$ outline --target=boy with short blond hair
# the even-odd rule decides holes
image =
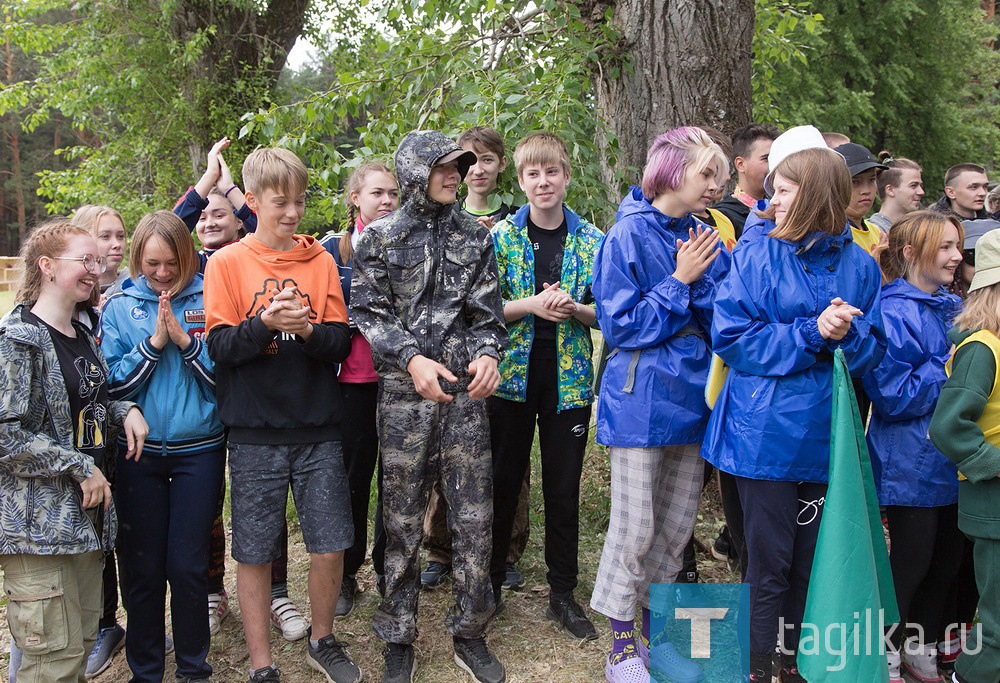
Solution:
[[[312,236],[295,234],[303,216],[308,173],[298,157],[284,149],[264,148],[249,154],[243,166],[247,204],[258,216],[257,232],[219,251],[208,262],[204,281],[209,354],[215,362],[219,412],[229,431],[229,459],[232,511],[232,555],[238,563],[237,587],[250,659],[250,683],[275,683],[281,679],[271,657],[269,642],[270,563],[279,555],[288,488],[291,483],[310,563],[309,584],[312,624],[306,658],[309,665],[336,683],[360,681],[361,673],[331,632],[342,571],[343,551],[353,543],[353,528],[338,425],[342,407],[335,365],[347,358],[351,345],[346,309],[335,261]]]
[[[537,422],[540,442],[545,512],[545,555],[550,592],[547,616],[576,639],[589,640],[598,637],[595,628],[573,596],[578,577],[579,487],[590,424],[593,378],[591,329],[596,319],[591,288],[594,259],[603,238],[602,232],[562,203],[571,177],[569,154],[564,142],[554,134],[543,132],[528,136],[517,145],[514,158],[518,181],[529,202],[492,229],[510,345],[500,365],[501,385],[488,401],[494,469],[494,511],[492,577],[494,595],[499,597],[511,536],[517,499],[529,462]]]

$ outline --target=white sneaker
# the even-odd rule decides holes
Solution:
[[[228,597],[227,593],[224,591],[220,593],[210,593],[208,596],[208,614],[210,635],[214,635],[218,633],[221,627],[221,624],[229,614],[230,610]]]
[[[937,643],[931,643],[922,645],[913,639],[909,639],[902,648],[902,664],[907,674],[920,683],[944,683],[937,669]]]
[[[901,662],[899,652],[887,652],[889,677],[890,683],[904,683],[900,670]]]
[[[283,637],[290,642],[302,639],[308,633],[308,624],[295,604],[287,597],[271,599],[271,620],[273,625],[281,631]]]

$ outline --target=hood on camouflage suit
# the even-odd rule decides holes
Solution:
[[[431,210],[439,209],[443,205],[429,198],[427,192],[429,175],[432,167],[446,157],[457,152],[458,169],[463,180],[471,166],[475,164],[477,158],[474,153],[465,151],[452,140],[438,130],[413,131],[404,137],[395,155],[395,167],[401,190],[401,208]]]

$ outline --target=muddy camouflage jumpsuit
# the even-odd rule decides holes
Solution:
[[[507,343],[493,245],[489,233],[455,204],[442,205],[427,196],[428,177],[436,161],[461,148],[436,130],[408,133],[396,154],[396,169],[403,195],[400,209],[368,225],[357,243],[350,314],[371,346],[379,382],[378,425],[383,471],[383,519],[387,536],[385,559],[386,597],[373,617],[376,636],[391,643],[412,643],[417,636],[416,613],[420,586],[418,553],[431,484],[439,477],[448,505],[448,525],[453,537],[453,594],[456,601],[445,622],[453,637],[480,638],[494,606],[489,574],[492,537],[492,463],[485,401],[468,398],[468,363],[484,354],[499,359]],[[405,367],[418,354],[441,363],[459,378],[455,384],[440,380],[443,391],[454,396],[450,403],[436,403],[419,396]],[[474,159],[467,155],[457,159],[463,178]]]

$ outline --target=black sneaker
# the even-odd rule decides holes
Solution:
[[[508,562],[505,566],[505,578],[502,584],[503,589],[516,590],[522,588],[526,583],[523,575],[514,563]]]
[[[749,654],[749,670],[744,672],[743,679],[744,683],[771,683],[772,679],[773,664],[771,655],[763,655]]]
[[[506,679],[504,667],[488,649],[484,638],[465,639],[454,637],[455,663],[463,670],[470,674],[473,680],[482,683],[505,683]]]
[[[352,611],[355,604],[355,596],[357,592],[357,582],[354,576],[344,575],[343,577],[335,613],[335,617],[347,617]]]
[[[585,641],[593,640],[598,637],[595,627],[585,614],[582,608],[570,593],[565,595],[555,594],[550,594],[549,605],[546,615],[547,618],[556,622],[565,630],[575,638]]]
[[[421,584],[423,588],[431,588],[439,586],[451,572],[451,565],[435,561],[429,561],[426,568],[421,574]]]
[[[409,644],[386,643],[383,653],[385,668],[381,683],[411,683],[417,669],[417,664],[413,646]]]
[[[280,683],[280,671],[273,666],[269,666],[252,673],[249,677],[249,683]]]
[[[360,668],[349,658],[344,650],[344,644],[336,640],[335,635],[331,634],[318,641],[318,647],[313,648],[311,642],[307,643],[307,651],[306,660],[309,666],[324,675],[329,683],[356,683],[362,680],[362,674]]]
[[[780,666],[778,677],[778,683],[807,683],[806,679],[798,672],[797,665],[797,659],[795,654],[787,654],[781,653],[779,656]]]

